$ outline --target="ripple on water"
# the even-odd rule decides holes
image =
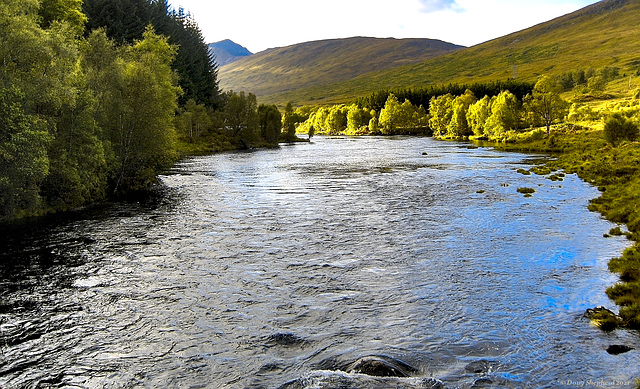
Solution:
[[[567,380],[608,379],[630,382],[640,361],[637,351],[613,355],[606,351],[611,344],[640,348],[636,335],[625,333],[602,334],[581,316],[587,307],[611,305],[603,290],[615,281],[605,264],[628,244],[622,239],[601,237],[612,226],[585,208],[597,191],[568,174],[560,187],[541,176],[525,176],[515,172],[528,157],[427,139],[425,138],[316,139],[313,144],[244,153],[231,153],[186,159],[161,179],[165,186],[149,196],[44,221],[41,225],[7,231],[0,255],[0,386],[135,387],[315,388],[426,387],[563,387]],[[379,377],[372,374],[371,366],[404,372],[405,377]],[[522,186],[537,188],[532,198],[525,198],[515,190]]]

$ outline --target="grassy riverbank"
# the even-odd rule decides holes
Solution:
[[[590,202],[589,209],[600,213],[609,220],[627,226],[628,232],[614,227],[609,235],[625,235],[636,243],[624,252],[621,257],[610,260],[608,269],[620,275],[620,281],[607,289],[606,294],[620,307],[619,316],[604,314],[598,318],[604,328],[622,327],[640,330],[640,163],[640,142],[625,142],[614,148],[605,141],[601,123],[595,122],[588,126],[566,124],[555,127],[548,138],[531,141],[491,144],[498,149],[531,152],[549,152],[558,158],[548,162],[543,166],[531,169],[532,173],[544,175],[553,180],[562,178],[556,171],[560,170],[568,174],[576,173],[581,179],[598,187],[602,195]]]

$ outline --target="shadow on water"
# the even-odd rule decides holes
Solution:
[[[0,320],[0,349],[15,348],[20,349],[21,345],[41,341],[47,334],[74,329],[74,317],[82,314],[84,303],[69,298],[77,280],[86,276],[86,265],[101,261],[101,254],[94,249],[98,239],[87,226],[101,223],[105,220],[152,214],[165,214],[175,200],[170,189],[159,185],[146,191],[141,191],[115,202],[107,202],[73,211],[7,223],[0,226]],[[38,355],[34,358],[23,354],[12,360],[0,352],[0,387],[4,388],[1,377],[13,374],[40,365],[47,354]],[[31,385],[53,385],[59,383],[56,375],[45,374],[46,378],[38,377]],[[29,383],[28,378],[21,386]]]

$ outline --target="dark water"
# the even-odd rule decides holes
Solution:
[[[623,238],[602,238],[612,225],[586,209],[587,202],[599,193],[570,174],[562,183],[516,173],[528,157],[419,138],[319,139],[313,143],[252,152],[223,154],[185,160],[161,180],[165,186],[148,197],[42,221],[39,225],[4,227],[0,257],[0,387],[133,388],[370,388],[432,387],[436,378],[449,387],[568,387],[610,384],[629,388],[640,371],[639,333],[617,331],[606,335],[582,317],[586,308],[611,304],[603,291],[617,279],[605,268],[609,258],[618,255],[628,243]],[[406,378],[379,378],[353,372],[354,361],[370,355],[405,368]],[[632,345],[636,350],[615,356],[605,352],[610,344]],[[529,199],[515,191],[520,185],[537,189]]]

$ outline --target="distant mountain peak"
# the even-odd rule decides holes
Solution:
[[[209,49],[215,56],[218,66],[223,66],[230,63],[234,62],[244,57],[251,56],[252,54],[248,49],[236,43],[229,39],[226,39],[221,41],[209,44]]]

